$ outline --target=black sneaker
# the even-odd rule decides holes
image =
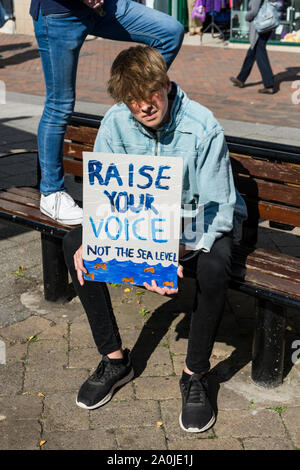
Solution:
[[[179,418],[180,425],[183,430],[189,432],[203,432],[209,429],[215,423],[215,415],[209,400],[207,391],[208,386],[206,377],[195,373],[186,381],[180,380],[180,387],[182,395],[182,411]]]
[[[86,409],[94,409],[103,405],[111,399],[115,389],[123,385],[128,382],[133,378],[134,374],[131,361],[128,350],[124,350],[124,361],[119,361],[111,360],[106,356],[104,355],[95,372],[84,382],[79,391],[76,400],[76,404],[80,407]]]

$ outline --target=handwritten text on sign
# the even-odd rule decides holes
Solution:
[[[84,215],[83,226],[83,259],[88,272],[86,279],[107,282],[142,285],[145,281],[149,283],[154,279],[159,286],[177,287],[178,248],[179,244],[182,173],[182,159],[177,157],[157,157],[145,155],[132,155],[83,152],[84,177],[83,202]]]

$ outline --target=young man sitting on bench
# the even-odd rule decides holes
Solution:
[[[180,242],[178,276],[183,278],[184,267],[194,271],[196,279],[196,298],[191,321],[185,366],[180,381],[182,397],[182,410],[179,421],[182,429],[189,432],[202,432],[210,428],[216,420],[209,396],[207,377],[210,367],[210,356],[224,308],[227,286],[231,271],[231,253],[234,228],[246,217],[245,204],[234,185],[228,151],[222,128],[208,109],[189,99],[177,84],[169,80],[165,63],[160,53],[151,47],[137,46],[121,51],[112,65],[108,91],[117,104],[109,110],[102,121],[93,150],[100,152],[183,157],[183,169],[182,214],[184,219],[194,219],[195,225],[186,223]],[[106,283],[83,281],[83,273],[87,273],[82,260],[82,232],[79,226],[67,234],[64,240],[65,257],[77,293],[86,311],[97,348],[103,357],[96,370],[81,386],[76,401],[78,406],[87,409],[93,409],[103,405],[112,397],[114,390],[132,379],[134,375],[129,352],[123,348]],[[165,287],[160,289],[153,280],[151,285],[145,283],[145,288],[162,295],[175,294],[177,290]],[[204,228],[198,232],[193,230],[193,226]]]

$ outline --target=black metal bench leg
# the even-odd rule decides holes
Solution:
[[[56,301],[60,299],[65,298],[68,285],[68,271],[64,259],[62,244],[62,239],[47,235],[48,234],[41,233],[42,254],[44,287],[44,298],[48,301]]]
[[[266,300],[256,299],[256,322],[253,339],[252,360],[252,380],[258,385],[266,387],[275,387],[282,384],[283,378],[284,353],[285,349],[285,338],[286,320],[285,309]]]

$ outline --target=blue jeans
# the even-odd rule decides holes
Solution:
[[[63,150],[64,135],[68,121],[74,110],[77,67],[80,49],[87,36],[91,35],[121,41],[130,41],[144,43],[158,49],[164,57],[168,67],[169,67],[179,51],[184,33],[182,25],[176,20],[168,15],[130,0],[107,0],[104,6],[106,10],[106,15],[102,17],[92,10],[88,8],[61,14],[51,14],[44,17],[40,11],[38,20],[34,22],[35,33],[41,57],[46,87],[46,99],[43,113],[38,130],[38,146],[41,175],[40,189],[42,194],[48,195],[57,191],[64,191]]]

